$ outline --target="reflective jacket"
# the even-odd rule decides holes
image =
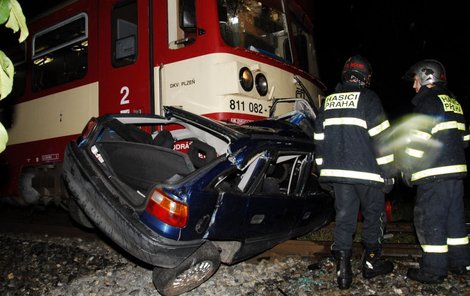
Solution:
[[[341,83],[336,86],[335,92],[325,98],[315,122],[315,131],[314,138],[316,146],[316,163],[319,170],[320,182],[335,183],[362,184],[380,187],[384,185],[384,179],[392,178],[394,174],[393,166],[394,154],[386,151],[377,145],[379,137],[390,125],[387,119],[378,95],[373,91],[354,84]]]
[[[407,174],[412,184],[418,184],[428,182],[439,179],[462,178],[466,176],[467,169],[464,149],[467,147],[469,138],[466,127],[465,120],[462,108],[451,92],[444,87],[440,86],[436,86],[432,88],[422,87],[412,101],[414,107],[414,113],[427,115],[433,119],[431,124],[427,123],[410,130],[410,134],[408,140],[408,144],[405,150],[405,156],[409,158],[407,163],[412,164]]]

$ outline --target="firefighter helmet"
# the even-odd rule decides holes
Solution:
[[[360,55],[356,55],[349,58],[345,63],[342,72],[342,81],[346,82],[359,84],[363,86],[369,86],[372,74],[372,68],[368,60]]]
[[[408,80],[413,81],[416,77],[421,85],[436,84],[447,84],[446,72],[443,64],[436,60],[431,59],[427,59],[418,62],[412,66],[410,68],[406,73],[404,78]]]

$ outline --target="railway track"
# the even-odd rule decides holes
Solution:
[[[93,230],[86,231],[72,225],[67,225],[35,224],[16,222],[3,223],[0,227],[0,233],[10,232],[11,233],[28,233],[53,236],[74,237],[91,240],[96,239],[101,239],[100,234]],[[274,257],[299,255],[303,257],[312,257],[326,255],[330,253],[331,241],[288,240],[265,252],[257,257]],[[385,243],[383,246],[383,255],[394,257],[420,257],[420,246],[413,244],[391,243]],[[359,243],[355,243],[353,247],[355,252],[361,252],[362,247]]]
[[[324,240],[301,238],[297,240],[290,240],[280,244],[268,251],[260,255],[261,257],[266,256],[274,257],[279,256],[286,256],[299,255],[305,257],[314,257],[330,255],[331,253],[330,247],[332,243],[332,239]],[[382,255],[390,257],[416,258],[421,256],[421,249],[418,243],[404,243],[386,242],[382,244]],[[412,223],[389,223],[387,226],[387,235],[392,242],[397,240],[392,238],[397,235],[412,237],[412,242],[414,239],[414,228]],[[363,249],[362,245],[358,242],[353,242],[353,254],[361,254]],[[332,232],[334,227],[334,223],[330,223],[323,231]],[[323,235],[326,237],[332,237],[331,232],[330,235]],[[361,227],[361,223],[358,226],[359,232]]]
[[[299,255],[305,257],[319,257],[328,255],[331,253],[330,248],[332,241],[316,241],[294,240],[290,240],[276,246],[272,249],[267,251],[257,257],[265,257],[288,256]],[[414,244],[392,243],[384,243],[382,246],[382,255],[390,257],[402,257],[409,258],[413,257],[416,258],[421,256],[421,250],[419,245]],[[362,253],[362,245],[359,243],[353,243],[353,253],[358,254]]]
[[[83,228],[76,224],[65,210],[59,207],[51,206],[45,207],[23,207],[7,206],[0,204],[0,233],[26,233],[42,235],[70,237],[78,237],[84,239],[98,239],[100,235],[99,233],[92,229],[91,230]]]
[[[11,208],[0,207],[0,233],[10,232],[17,233],[28,233],[53,236],[74,237],[78,237],[84,239],[102,239],[102,234],[94,230],[90,230],[82,228],[75,224],[69,217],[67,212],[60,208],[50,208],[46,210],[37,209]],[[329,255],[330,253],[331,240],[312,240],[301,239],[297,240],[288,240],[261,254],[255,258],[288,256],[299,255],[303,257],[315,257]],[[383,256],[396,257],[421,257],[421,250],[419,245],[415,243],[383,243]],[[391,235],[407,233],[411,235],[414,231],[412,223],[389,223],[387,226],[387,234]],[[354,243],[353,248],[353,252],[362,253],[362,247],[360,243]],[[470,223],[467,223],[467,228],[470,229]],[[332,229],[331,224],[328,228]]]

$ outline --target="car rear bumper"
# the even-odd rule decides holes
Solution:
[[[166,238],[153,231],[141,222],[137,212],[127,205],[120,202],[119,193],[96,166],[91,158],[78,148],[75,142],[70,142],[66,148],[64,158],[64,179],[67,187],[71,193],[71,197],[75,199],[81,208],[97,227],[121,247],[138,259],[151,265],[169,268],[176,266],[198,249],[203,242],[202,240],[190,241],[177,241]]]

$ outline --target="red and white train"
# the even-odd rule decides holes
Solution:
[[[162,106],[171,105],[212,118],[237,123],[242,123],[267,117],[274,98],[299,97],[319,98],[326,87],[317,80],[317,67],[311,21],[305,8],[310,1],[290,0],[75,0],[66,2],[29,22],[30,35],[24,44],[7,49],[7,54],[14,59],[16,73],[13,93],[0,104],[0,112],[9,134],[8,148],[0,155],[0,197],[12,197],[20,203],[47,203],[60,200],[63,192],[61,177],[63,154],[66,143],[76,138],[91,117],[109,113],[129,112],[161,114]]]

